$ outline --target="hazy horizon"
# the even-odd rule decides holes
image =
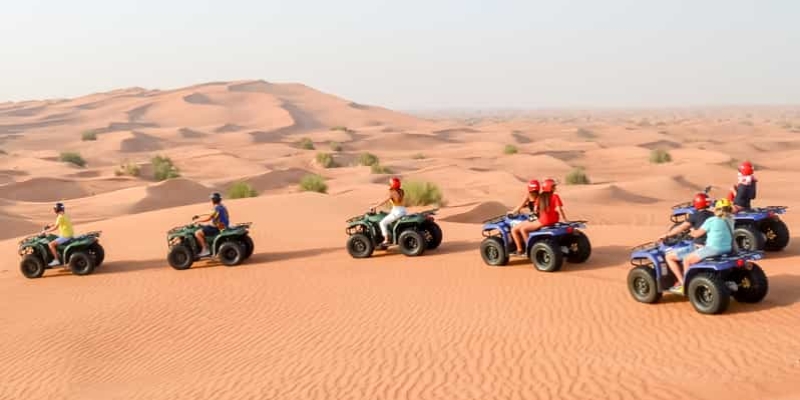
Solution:
[[[796,105],[800,96],[800,82],[795,76],[800,67],[796,43],[800,43],[800,28],[796,23],[800,3],[786,2],[725,1],[649,3],[621,0],[604,2],[563,1],[558,4],[534,1],[496,1],[488,5],[474,0],[427,2],[413,0],[402,3],[349,0],[334,2],[230,1],[221,5],[211,1],[174,0],[168,3],[145,0],[132,4],[109,4],[96,0],[65,2],[47,0],[7,4],[0,8],[0,35],[5,62],[0,63],[0,102],[68,98],[133,86],[165,90],[207,82],[258,79],[274,82],[296,82],[358,102],[406,110],[588,108],[648,108],[741,105]]]

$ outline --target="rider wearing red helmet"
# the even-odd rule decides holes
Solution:
[[[693,206],[696,211],[688,216],[687,220],[676,226],[666,233],[657,239],[662,240],[667,237],[679,234],[691,230],[689,229],[697,230],[701,228],[708,218],[714,217],[714,212],[709,210],[710,204],[708,195],[705,193],[697,193],[693,199]],[[670,251],[665,254],[665,259],[669,268],[676,277],[678,277],[679,282],[682,282],[683,273],[680,262],[698,248],[705,246],[706,236],[707,235],[703,234],[698,237],[694,237],[694,246],[681,248],[679,251]]]
[[[745,161],[738,166],[738,180],[736,185],[732,189],[728,196],[728,200],[733,201],[733,211],[734,213],[751,208],[751,200],[756,199],[756,183],[757,181],[754,175],[754,168],[751,162]]]
[[[532,215],[536,214],[535,203],[539,196],[540,188],[540,182],[534,178],[528,182],[525,196],[521,204],[515,209],[510,211],[509,214],[518,214],[525,207],[529,208]],[[534,225],[535,223],[531,221],[525,221],[513,226],[511,231],[512,237],[518,249],[524,248],[523,244],[525,237],[522,231]]]
[[[538,219],[529,223],[522,224],[519,234],[522,240],[518,244],[516,236],[514,239],[517,246],[517,252],[512,254],[518,256],[526,256],[526,250],[524,247],[524,239],[531,233],[541,228],[555,224],[559,221],[559,213],[566,221],[567,219],[563,209],[563,204],[559,196],[555,192],[556,182],[552,179],[547,178],[541,185],[540,193],[534,201],[534,209]]]
[[[388,215],[379,222],[379,226],[384,240],[381,244],[381,246],[388,246],[390,242],[389,232],[388,228],[390,224],[408,213],[404,205],[404,191],[401,187],[401,183],[400,179],[396,177],[392,177],[390,180],[389,196],[385,199],[373,206],[373,208],[377,208],[388,202],[392,202],[392,208]]]

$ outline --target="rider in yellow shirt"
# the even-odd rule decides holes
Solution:
[[[54,206],[54,211],[57,215],[55,223],[46,227],[44,232],[47,233],[58,230],[58,237],[49,243],[50,250],[54,257],[53,261],[48,266],[55,266],[60,264],[59,256],[57,250],[56,251],[57,246],[70,240],[73,236],[73,227],[70,218],[65,213],[65,206],[60,202]]]

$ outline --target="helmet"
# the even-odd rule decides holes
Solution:
[[[63,212],[65,209],[65,207],[63,203],[59,202],[57,202],[54,206],[53,208],[55,212]]]
[[[215,192],[211,194],[209,198],[215,203],[219,203],[220,202],[222,198],[220,193],[219,192]]]
[[[709,198],[707,194],[703,193],[699,193],[694,196],[693,203],[693,205],[696,210],[700,210],[705,209],[709,207]]]
[[[396,177],[392,177],[390,180],[390,188],[393,189],[398,189],[401,187],[401,183],[400,179]]]
[[[725,198],[724,198],[717,200],[715,204],[715,209],[729,208],[733,207],[731,201]]]
[[[752,164],[748,161],[744,161],[739,165],[738,170],[742,175],[748,176],[753,174],[754,170],[754,168]]]
[[[548,178],[549,179],[545,179],[542,185],[541,190],[543,192],[553,192],[555,188],[556,184],[555,180]]]
[[[528,191],[531,192],[539,192],[540,190],[540,183],[538,180],[534,179],[532,180],[530,180],[528,184]]]

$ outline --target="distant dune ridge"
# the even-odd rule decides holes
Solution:
[[[5,300],[0,303],[0,399],[128,399],[269,398],[292,399],[638,399],[644,396],[655,399],[783,399],[799,393],[800,349],[800,260],[797,237],[800,155],[800,108],[770,107],[651,110],[527,111],[413,115],[334,96],[297,83],[238,81],[207,83],[169,90],[127,88],[70,99],[0,103],[0,292]],[[712,318],[697,315],[686,300],[667,295],[661,305],[636,304],[626,292],[629,248],[654,239],[669,227],[669,207],[712,184],[712,196],[723,196],[736,179],[736,165],[746,157],[756,164],[759,189],[756,205],[789,205],[785,218],[794,237],[784,253],[770,254],[760,262],[771,280],[768,298],[759,305],[732,304],[729,314]],[[552,274],[537,273],[526,259],[501,268],[485,266],[479,254],[482,221],[511,210],[522,202],[529,179],[557,178],[568,218],[586,220],[594,252],[589,262]],[[345,219],[363,213],[385,196],[390,175],[404,180],[433,182],[445,196],[436,216],[445,232],[442,247],[417,259],[400,256],[395,249],[368,260],[352,260],[345,251]],[[168,267],[166,231],[210,210],[209,194],[221,191],[234,222],[253,221],[254,256],[236,269],[205,261],[184,272]],[[32,282],[18,272],[17,241],[54,221],[52,204],[63,200],[78,232],[102,229],[107,262],[94,274],[82,278],[54,269]],[[158,181],[152,160],[156,156],[170,158],[179,177]],[[328,193],[303,191],[299,182],[310,173],[323,177]],[[259,194],[256,198],[228,199],[228,189],[243,181]],[[82,167],[61,161],[63,151],[78,153],[87,164]],[[368,152],[378,157],[378,167],[358,165],[359,156]],[[667,150],[671,162],[650,162],[652,150]],[[568,174],[585,173],[590,184],[568,184]],[[327,168],[316,161],[318,153],[329,153],[336,163]],[[83,140],[84,132],[93,132],[96,140]]]

